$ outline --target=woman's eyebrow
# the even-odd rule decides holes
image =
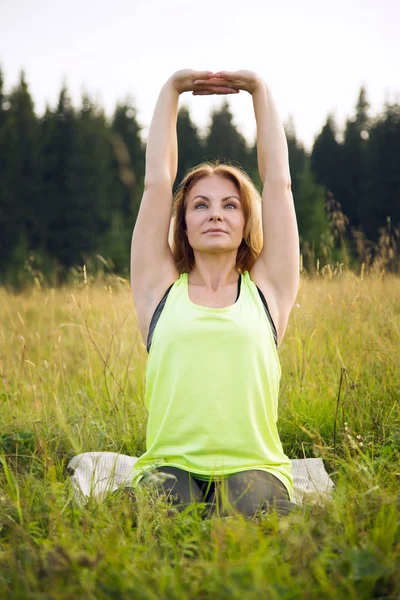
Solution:
[[[198,195],[192,199],[192,202],[199,198],[207,200],[210,200],[210,198],[206,196],[202,195]],[[238,196],[232,195],[225,197],[221,200],[224,201],[233,198],[234,198],[239,201],[241,200],[237,197]]]

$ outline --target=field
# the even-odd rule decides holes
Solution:
[[[118,277],[94,281],[83,272],[72,285],[56,289],[43,288],[39,281],[21,294],[0,290],[0,599],[63,599],[177,599],[190,598],[294,600],[345,598],[351,600],[400,598],[400,278],[380,273],[369,275],[326,269],[311,279],[304,275],[283,343],[279,350],[282,372],[278,426],[284,449],[290,458],[321,457],[335,485],[333,501],[313,506],[311,513],[278,517],[274,511],[259,519],[230,518],[202,520],[195,511],[172,514],[163,498],[142,493],[134,503],[129,495],[116,493],[100,503],[92,501],[82,508],[75,504],[65,466],[74,455],[89,450],[120,452],[136,456],[145,451],[146,411],[143,400],[146,351],[136,325],[134,307],[128,282]]]

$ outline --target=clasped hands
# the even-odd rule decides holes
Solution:
[[[180,94],[184,92],[191,91],[193,95],[232,94],[239,93],[240,90],[253,94],[259,86],[263,85],[262,80],[253,72],[245,70],[240,70],[235,72],[221,71],[215,73],[208,71],[196,71],[188,69],[175,72],[170,79],[173,86]]]

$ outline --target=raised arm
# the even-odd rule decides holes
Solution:
[[[196,79],[206,78],[210,71],[202,72],[186,69],[178,71],[171,76],[163,86],[159,95],[154,111],[147,140],[144,188],[144,192],[132,237],[131,262],[133,267],[142,264],[145,256],[151,261],[156,260],[168,253],[168,233],[170,224],[172,205],[172,187],[176,177],[178,160],[177,137],[176,129],[179,99],[180,93],[197,90],[199,86],[194,83]],[[236,93],[233,89],[225,85],[214,86],[213,93],[219,94]]]
[[[221,71],[202,81],[202,89],[194,91],[195,95],[210,93],[210,86],[224,83],[233,89],[247,91],[252,97],[257,127],[257,152],[259,173],[263,184],[262,205],[263,249],[251,272],[252,280],[263,283],[263,289],[267,291],[269,303],[275,305],[275,314],[279,320],[278,326],[282,337],[286,326],[288,317],[297,295],[299,283],[300,259],[298,230],[292,192],[286,135],[270,90],[264,82],[253,72],[243,70],[234,72]]]
[[[163,85],[155,107],[147,139],[144,190],[132,238],[131,255],[131,271],[135,274],[138,267],[143,263],[143,259],[155,260],[167,252],[168,238],[168,230],[171,216],[172,204],[172,187],[177,171],[177,142],[176,127],[179,97],[179,91],[174,87],[173,77]]]
[[[203,89],[193,91],[195,95],[210,93],[210,86],[224,83],[233,89],[247,91],[252,97],[257,127],[257,146],[258,168],[263,187],[262,200],[263,250],[257,262],[257,272],[262,275],[263,269],[268,280],[278,292],[281,301],[292,306],[298,292],[300,263],[298,230],[293,200],[286,135],[270,90],[264,82],[254,72],[243,70],[234,72],[220,71],[201,81]]]
[[[140,323],[142,314],[147,306],[153,305],[153,295],[158,292],[156,283],[165,270],[170,278],[174,278],[174,269],[171,250],[168,245],[168,234],[172,209],[172,188],[177,169],[177,149],[176,128],[179,94],[171,79],[162,86],[154,111],[147,140],[144,191],[132,236],[131,251],[131,288]]]
[[[170,78],[163,86],[159,95],[154,111],[148,135],[146,150],[145,181],[144,179],[145,190],[155,186],[167,186],[172,190],[177,171],[178,159],[176,126],[179,100],[179,94],[178,90],[174,84],[173,78]]]
[[[168,236],[172,212],[172,190],[177,171],[178,155],[176,126],[180,93],[197,90],[198,85],[193,82],[197,79],[207,77],[208,71],[199,72],[188,69],[175,72],[162,87],[154,111],[147,140],[144,191],[132,237],[131,252],[131,282],[132,292],[140,321],[146,322],[146,318],[141,319],[141,314],[146,314],[161,297],[160,293],[179,276],[173,260],[172,253],[168,243]],[[217,85],[212,93],[236,93],[227,85]]]
[[[300,267],[299,239],[297,223],[292,192],[287,143],[285,132],[276,107],[271,90],[260,80],[252,94],[253,103],[257,126],[257,147],[258,167],[261,180],[263,184],[262,201],[262,214],[264,243],[262,252],[258,260],[258,269],[264,267],[267,278],[273,285],[279,296],[279,300],[291,308],[295,301],[298,291]]]

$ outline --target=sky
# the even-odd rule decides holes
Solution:
[[[176,70],[184,68],[213,71],[247,69],[254,71],[266,82],[276,102],[281,120],[286,124],[291,117],[298,138],[309,152],[328,115],[332,114],[339,129],[343,130],[346,118],[352,118],[361,86],[365,86],[372,117],[383,111],[385,102],[400,102],[400,34],[400,0],[215,0],[63,0],[0,0],[0,66],[4,74],[6,93],[17,84],[21,69],[25,71],[37,115],[43,114],[46,104],[55,107],[63,82],[67,84],[74,106],[79,107],[82,93],[86,92],[103,106],[107,115],[111,117],[117,103],[132,97],[145,139],[160,88]],[[228,99],[235,123],[250,142],[255,138],[255,121],[250,94],[243,92]],[[207,129],[212,109],[221,105],[222,96],[196,96],[186,93],[181,96],[180,103],[188,105],[193,120],[204,134]]]

